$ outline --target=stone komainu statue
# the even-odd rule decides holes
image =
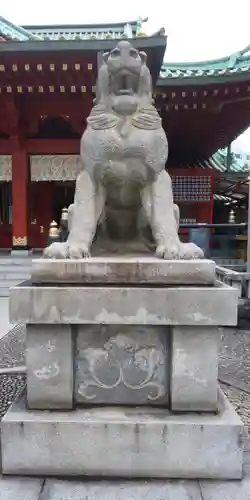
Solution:
[[[77,177],[74,204],[70,209],[69,220],[69,234],[67,242],[51,244],[45,251],[44,256],[51,258],[82,258],[90,256],[91,246],[100,221],[105,221],[105,228],[110,238],[122,238],[128,241],[139,237],[138,221],[142,212],[151,230],[155,243],[157,256],[166,259],[191,259],[203,257],[202,250],[193,244],[180,242],[178,235],[178,210],[173,201],[171,179],[165,168],[168,152],[167,139],[161,123],[161,119],[152,103],[151,75],[146,64],[146,54],[135,49],[127,40],[122,40],[111,52],[104,55],[98,78],[96,103],[87,120],[87,127],[81,139],[81,154],[82,170]]]

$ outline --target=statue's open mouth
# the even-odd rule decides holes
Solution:
[[[132,73],[123,74],[121,73],[122,74],[117,74],[112,85],[114,93],[119,96],[130,96],[135,95],[133,94],[137,92],[138,84],[138,79],[137,75],[133,75]]]

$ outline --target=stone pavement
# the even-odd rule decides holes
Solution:
[[[246,477],[242,482],[232,481],[223,482],[209,481],[154,481],[92,481],[78,481],[51,479],[31,479],[10,477],[12,478],[0,477],[0,500],[250,500],[250,477]]]
[[[11,325],[9,321],[9,298],[7,297],[0,297],[0,339],[6,335],[14,325]]]

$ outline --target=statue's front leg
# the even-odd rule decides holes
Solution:
[[[103,209],[104,201],[104,192],[101,185],[97,186],[96,185],[87,171],[82,171],[79,175],[76,182],[76,186],[74,204],[71,216],[70,229],[68,240],[67,256],[70,258],[87,258],[90,254],[90,249],[96,232],[97,224]]]
[[[174,204],[173,200],[171,180],[169,174],[164,170],[154,179],[153,183],[146,187],[142,193],[142,203],[147,215],[157,247],[156,250],[156,255],[161,258],[172,260],[173,259],[188,259],[203,258],[203,251],[195,245],[187,243],[187,244],[180,242],[178,234],[179,211]]]

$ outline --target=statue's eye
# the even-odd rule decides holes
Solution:
[[[118,57],[120,54],[120,50],[117,48],[113,49],[111,52],[111,56],[114,57]]]
[[[137,58],[138,54],[138,52],[134,49],[130,49],[130,56],[136,58]]]

